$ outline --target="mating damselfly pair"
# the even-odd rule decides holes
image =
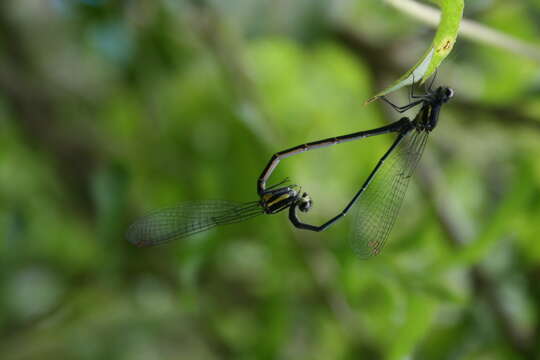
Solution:
[[[387,239],[399,212],[407,187],[425,147],[429,133],[436,127],[442,105],[452,98],[454,93],[451,88],[445,87],[432,88],[432,81],[423,95],[415,95],[411,87],[410,103],[402,107],[397,106],[384,97],[381,98],[398,112],[402,113],[417,106],[422,106],[414,118],[403,117],[399,120],[386,126],[302,144],[274,154],[260,176],[257,183],[259,200],[245,203],[217,200],[185,202],[173,207],[162,209],[144,216],[131,225],[127,232],[127,240],[139,247],[158,245],[190,236],[218,226],[240,222],[262,214],[275,214],[288,209],[290,221],[296,228],[313,231],[323,231],[347,214],[350,209],[360,200],[363,205],[357,213],[351,241],[352,248],[359,257],[364,258],[379,254]],[[285,181],[267,188],[265,184],[282,159],[312,150],[388,133],[395,133],[396,137],[389,149],[384,153],[354,196],[341,212],[319,226],[302,222],[298,216],[298,212],[308,212],[312,205],[312,198],[297,185],[282,186]]]

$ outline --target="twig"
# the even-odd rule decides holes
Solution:
[[[452,103],[453,107],[468,115],[469,119],[474,119],[474,121],[481,120],[487,115],[489,118],[494,120],[501,125],[514,128],[516,125],[522,127],[535,130],[540,131],[540,120],[524,113],[520,108],[524,108],[519,106],[497,105],[485,105],[461,99],[456,99],[456,101]]]

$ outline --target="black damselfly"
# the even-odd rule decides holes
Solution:
[[[274,154],[262,173],[258,181],[258,191],[259,195],[265,194],[265,184],[282,159],[308,151],[381,134],[397,133],[397,137],[389,148],[382,156],[360,188],[350,201],[341,212],[319,226],[303,223],[297,216],[297,205],[293,203],[289,208],[289,218],[293,225],[298,228],[317,232],[325,230],[346,214],[357,201],[361,199],[351,238],[351,245],[356,254],[363,258],[379,254],[393,226],[400,208],[410,179],[423,152],[429,134],[436,126],[442,105],[452,98],[454,93],[452,89],[447,87],[439,87],[433,91],[430,84],[425,94],[416,96],[411,92],[411,98],[415,100],[402,107],[396,106],[383,96],[382,99],[400,113],[408,110],[420,104],[421,108],[413,120],[406,116],[389,125],[374,129],[321,140],[296,146]]]
[[[441,106],[453,97],[453,90],[446,87],[439,87],[433,92],[430,85],[424,95],[416,96],[411,92],[411,98],[416,99],[403,107],[398,107],[383,97],[384,101],[391,105],[397,112],[403,112],[421,104],[421,109],[413,120],[405,117],[389,125],[374,129],[321,140],[300,145],[274,154],[259,178],[257,188],[260,200],[246,203],[215,200],[186,202],[177,206],[157,211],[139,219],[128,228],[127,239],[136,246],[150,246],[162,244],[208,230],[216,226],[237,223],[262,214],[274,214],[289,208],[289,219],[296,228],[314,231],[323,231],[345,215],[358,200],[362,197],[362,204],[359,208],[351,243],[354,250],[361,258],[378,254],[385,242],[395,221],[409,181],[422,154],[429,134],[437,124]],[[397,137],[387,151],[380,159],[357,193],[341,212],[320,226],[303,223],[298,217],[297,210],[308,212],[312,205],[312,199],[296,185],[279,187],[282,183],[266,188],[266,182],[282,159],[308,151],[364,138],[389,133],[397,133]]]

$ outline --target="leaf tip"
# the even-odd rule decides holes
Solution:
[[[380,95],[376,95],[364,101],[363,105],[365,106],[375,101],[376,100],[380,97]]]

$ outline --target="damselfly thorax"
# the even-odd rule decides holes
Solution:
[[[266,214],[275,214],[293,205],[293,204],[298,205],[301,211],[307,212],[311,206],[312,203],[310,197],[305,193],[301,193],[301,188],[297,185],[288,186],[267,191],[261,195],[260,205],[264,210]]]

